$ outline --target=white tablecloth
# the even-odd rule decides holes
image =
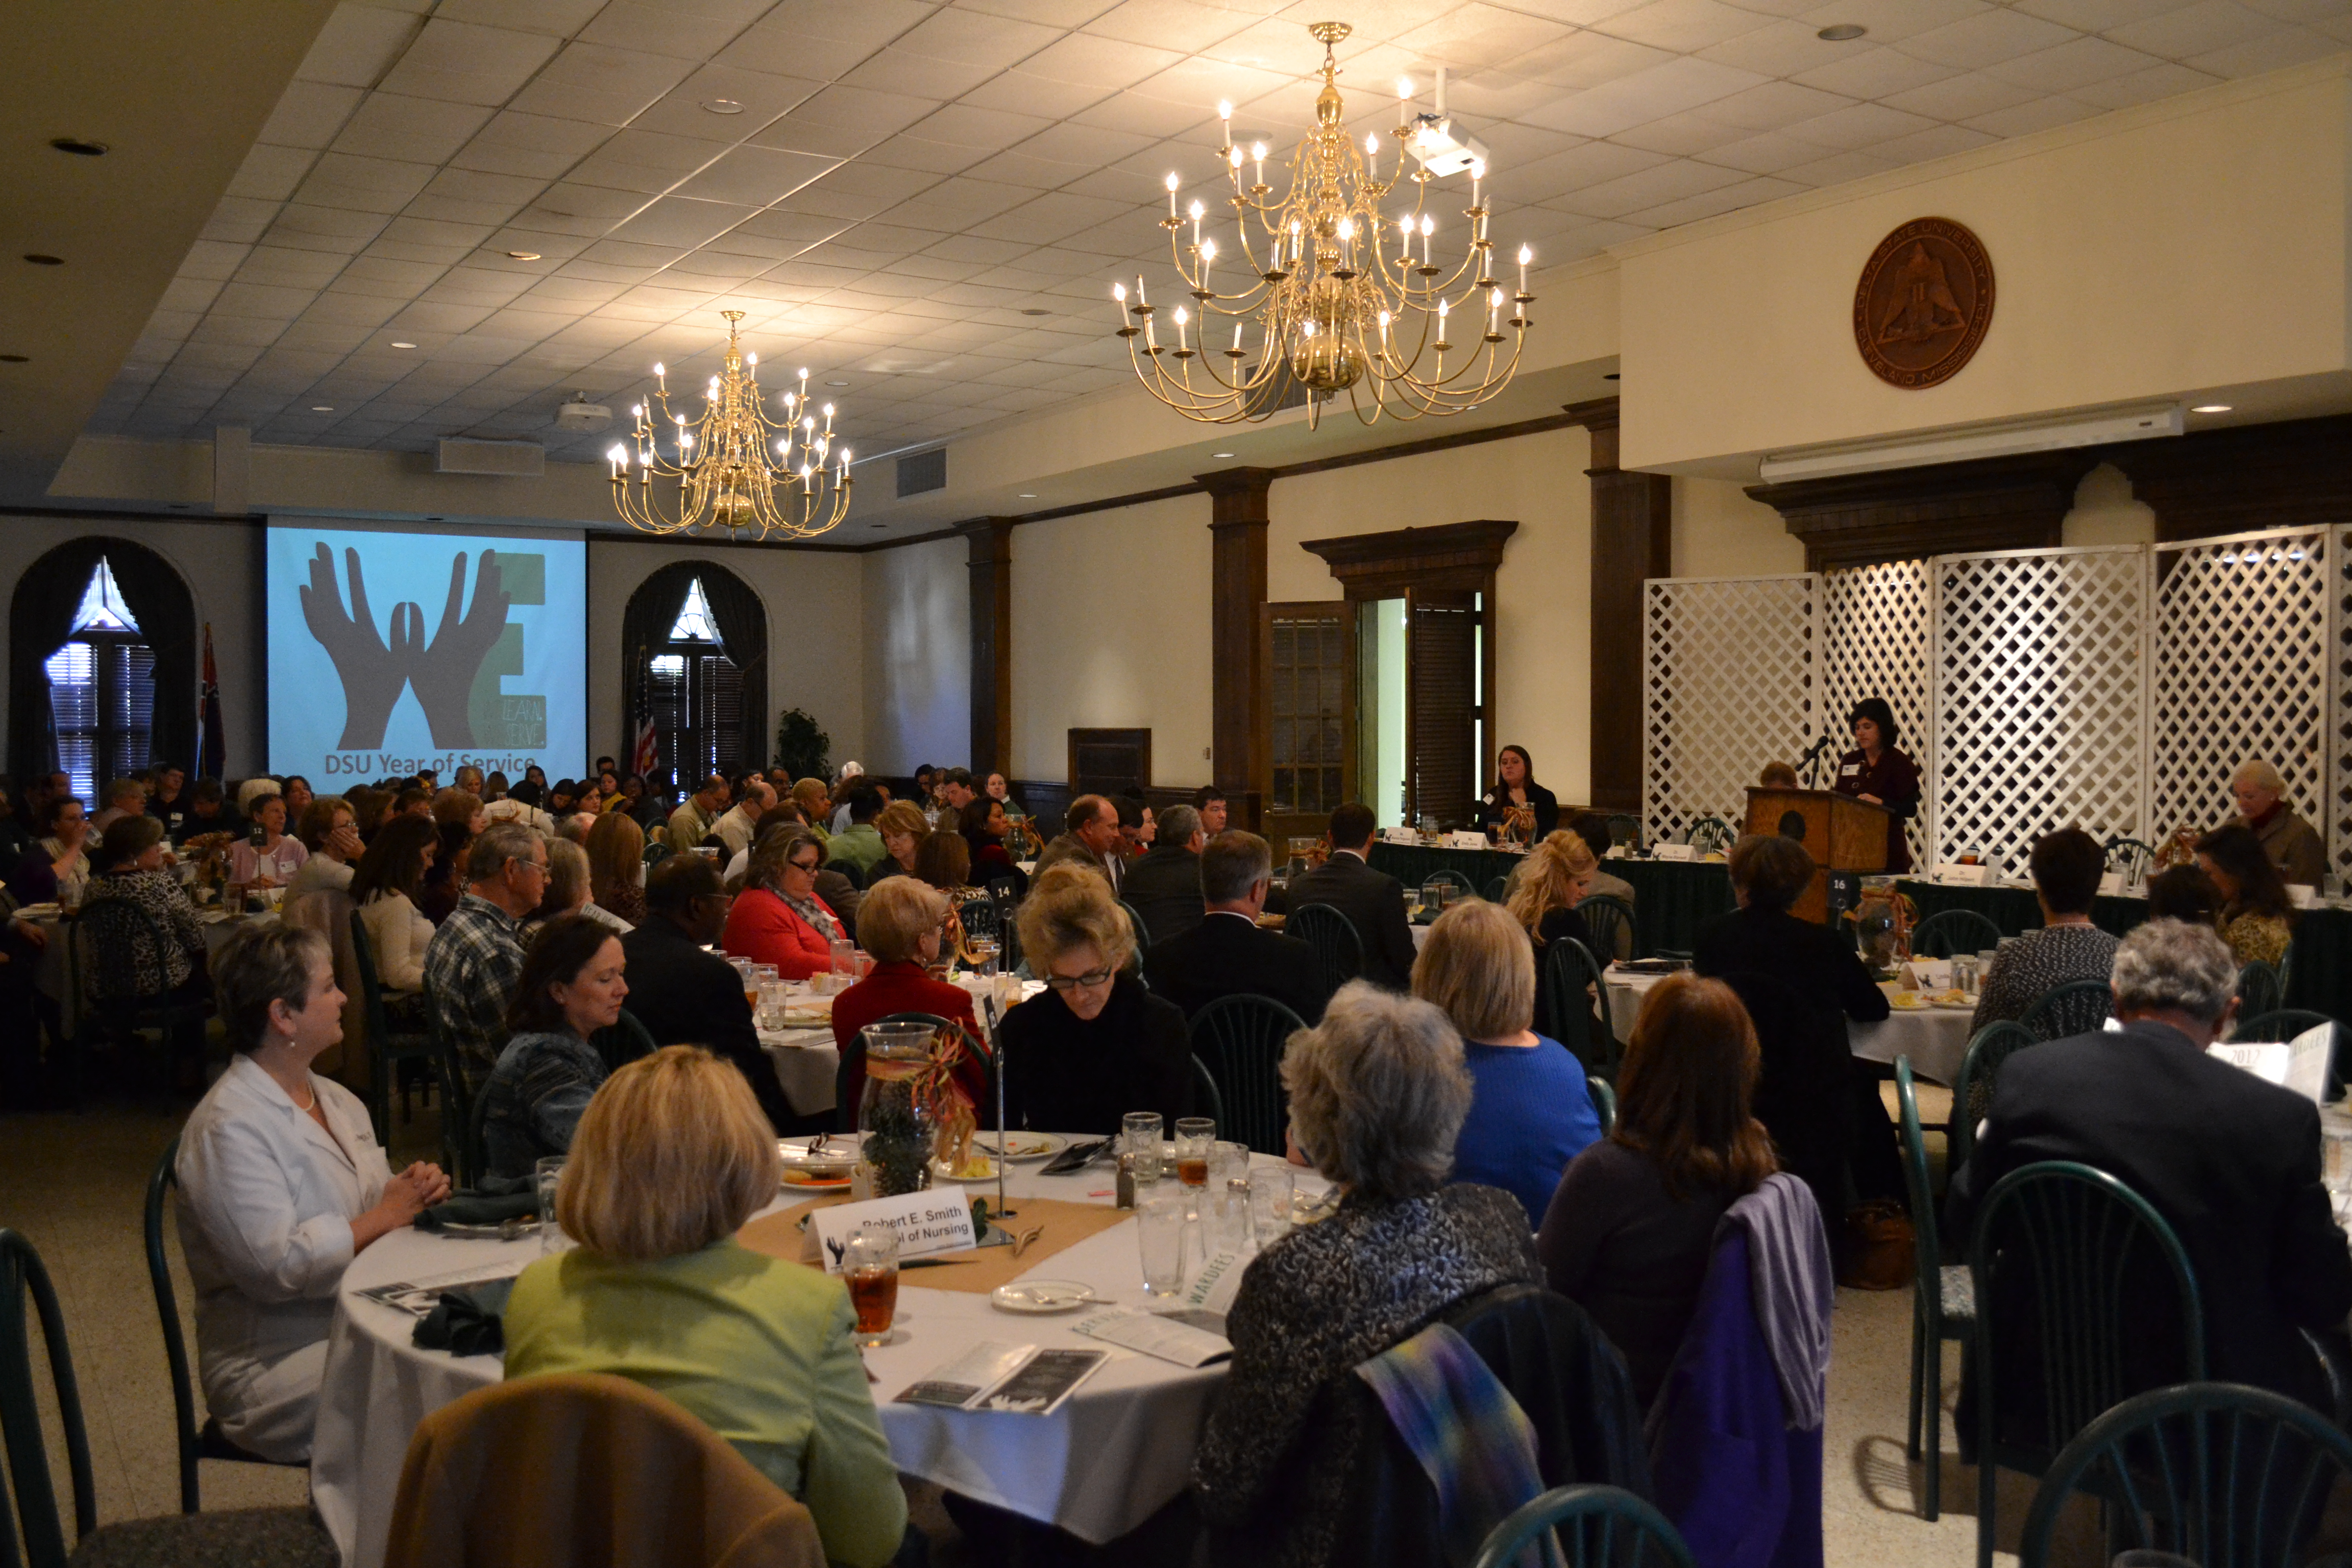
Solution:
[[[1181,1490],[1220,1367],[1195,1372],[1120,1350],[1052,1416],[969,1413],[889,1403],[903,1389],[980,1340],[1105,1349],[1069,1331],[1077,1315],[1028,1316],[1000,1312],[984,1294],[920,1289],[921,1270],[908,1271],[898,1299],[902,1342],[866,1352],[876,1402],[897,1464],[903,1472],[1101,1543],[1132,1531]],[[331,1331],[310,1467],[313,1499],[348,1568],[380,1568],[401,1468],[413,1430],[426,1414],[503,1375],[499,1360],[417,1350],[410,1342],[416,1319],[355,1296],[362,1289],[536,1257],[539,1243],[457,1240],[407,1229],[390,1234],[359,1256],[348,1269]],[[1111,1301],[1142,1303],[1136,1232],[1131,1219],[1044,1259],[1024,1277],[1086,1281]],[[1039,1177],[1032,1165],[1014,1167],[1007,1184],[1016,1211],[1024,1195],[1108,1203],[1112,1175],[1103,1165],[1068,1176]],[[1320,1177],[1297,1171],[1300,1191],[1321,1190]]]
[[[1900,1056],[1909,1057],[1916,1076],[1948,1086],[1956,1080],[1969,1038],[1972,1007],[1933,1007],[1894,1011],[1885,1021],[1847,1024],[1852,1052],[1858,1058],[1891,1064]],[[1628,1039],[1643,997],[1663,976],[1627,973],[1612,965],[1607,973],[1612,1027],[1620,1040]]]
[[[801,1115],[816,1115],[835,1109],[839,1054],[830,1025],[760,1033],[759,1041],[769,1056],[788,1103]],[[961,974],[954,983],[973,994],[977,1010],[992,983]],[[1022,984],[1020,999],[1026,1000],[1045,989],[1041,982],[1033,981]],[[791,988],[796,996],[806,996],[806,987],[796,985]]]

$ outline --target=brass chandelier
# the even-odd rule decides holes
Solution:
[[[1454,139],[1442,115],[1413,115],[1410,83],[1401,84],[1394,168],[1381,179],[1379,135],[1366,134],[1360,149],[1346,129],[1332,47],[1352,32],[1349,24],[1323,21],[1307,29],[1326,48],[1314,128],[1291,156],[1289,194],[1277,203],[1265,179],[1265,144],[1233,144],[1230,103],[1219,105],[1238,238],[1237,270],[1247,285],[1227,293],[1216,288],[1217,239],[1202,232],[1207,208],[1197,199],[1179,214],[1180,176],[1168,174],[1170,241],[1181,287],[1199,311],[1180,303],[1163,319],[1138,275],[1132,300],[1123,283],[1114,289],[1132,366],[1157,398],[1193,420],[1219,424],[1262,421],[1306,388],[1308,426],[1318,424],[1322,405],[1344,390],[1360,421],[1459,414],[1498,394],[1515,374],[1527,328],[1528,247],[1519,247],[1516,289],[1496,278],[1482,158]],[[1465,254],[1450,270],[1431,260],[1438,228],[1430,185],[1447,173],[1470,174]],[[1410,205],[1389,211],[1382,205],[1400,183],[1412,186]],[[1422,165],[1405,174],[1409,154]]]
[[[850,449],[833,452],[835,405],[811,406],[805,368],[799,373],[800,389],[781,394],[782,421],[769,418],[756,374],[757,354],[742,353],[737,325],[744,311],[724,310],[730,335],[722,369],[707,383],[702,413],[693,421],[669,409],[665,366],[654,365],[657,386],[653,397],[632,405],[633,444],[616,444],[608,451],[614,503],[622,518],[638,531],[663,536],[702,531],[749,532],[757,539],[814,537],[838,525],[846,515],[852,485]],[[665,457],[660,439],[670,438],[670,455]],[[667,503],[656,487],[670,491]]]

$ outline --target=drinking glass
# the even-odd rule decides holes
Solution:
[[[964,946],[967,956],[973,968],[973,973],[984,979],[992,979],[997,972],[999,945],[995,938],[978,936],[967,937]]]
[[[1254,1168],[1250,1173],[1251,1229],[1255,1247],[1262,1251],[1288,1233],[1291,1227],[1295,1184],[1293,1173],[1286,1164]]]
[[[893,1226],[866,1223],[853,1231],[845,1247],[842,1269],[856,1315],[856,1334],[860,1344],[870,1348],[890,1343],[898,1285],[898,1233]]]
[[[1158,1184],[1161,1174],[1162,1119],[1158,1112],[1129,1112],[1123,1117],[1120,1151],[1132,1156],[1133,1181],[1139,1190]]]
[[[845,984],[855,980],[857,973],[855,943],[846,939],[834,939],[828,942],[831,972],[835,975],[846,977],[841,984]]]
[[[2323,1122],[2324,1181],[2328,1189],[2339,1194],[2352,1190],[2352,1128],[2331,1119]]]
[[[1180,1118],[1174,1124],[1176,1152],[1180,1180],[1185,1186],[1195,1189],[1206,1188],[1209,1176],[1209,1162],[1215,1138],[1215,1121],[1208,1117]]]
[[[565,1163],[563,1155],[538,1158],[533,1168],[540,1222],[541,1248],[543,1255],[564,1250],[566,1243],[556,1216],[555,1206],[560,1176]]]
[[[775,1032],[784,1029],[789,1000],[788,984],[774,978],[761,983],[757,1026],[763,1031]]]
[[[1156,1193],[1138,1195],[1136,1215],[1142,1276],[1147,1295],[1158,1300],[1178,1295],[1184,1282],[1183,1245],[1187,1221],[1187,1205],[1181,1194]]]

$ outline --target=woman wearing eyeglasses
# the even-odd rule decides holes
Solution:
[[[803,826],[767,837],[752,850],[746,872],[746,886],[730,909],[720,942],[726,953],[773,965],[783,979],[803,980],[831,968],[831,942],[847,936],[840,920],[815,892],[815,879],[824,852],[814,834]]]
[[[1000,1027],[1007,1119],[1012,1127],[1096,1135],[1116,1134],[1129,1111],[1159,1111],[1165,1126],[1192,1113],[1192,1059],[1183,1015],[1175,1005],[1150,994],[1129,966],[1136,947],[1133,931],[1100,874],[1072,862],[1046,869],[1019,910],[1019,931],[1026,962],[1049,990],[1009,1011]]]

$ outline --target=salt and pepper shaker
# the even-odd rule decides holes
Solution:
[[[1116,1207],[1122,1210],[1131,1210],[1136,1206],[1135,1154],[1130,1152],[1122,1152],[1117,1157]]]

